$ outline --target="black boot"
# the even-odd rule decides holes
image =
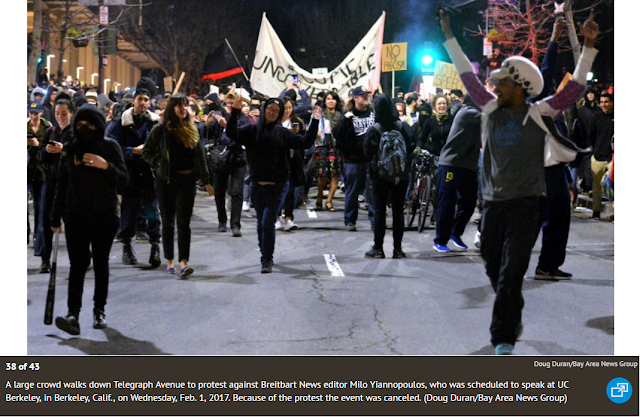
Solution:
[[[155,243],[153,243],[152,242],[150,255],[149,262],[152,268],[156,268],[161,265],[160,251],[159,244]]]
[[[136,265],[137,263],[137,259],[135,255],[135,253],[130,243],[124,243],[123,246],[122,262],[126,265]]]
[[[55,322],[56,327],[72,335],[80,335],[80,327],[78,319],[78,315],[74,315],[74,314],[70,312],[64,317],[60,316],[56,317]]]
[[[98,309],[94,309],[94,315],[93,328],[96,329],[103,329],[107,327],[106,318],[104,311],[105,310]]]

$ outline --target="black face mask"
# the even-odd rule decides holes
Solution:
[[[82,141],[95,141],[101,139],[101,133],[96,129],[91,129],[86,125],[82,125],[75,129],[74,133],[77,138]]]

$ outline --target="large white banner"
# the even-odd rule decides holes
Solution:
[[[293,60],[264,14],[262,21],[253,67],[250,79],[252,88],[256,91],[271,97],[277,97],[287,86],[293,76],[298,75],[303,87],[313,99],[318,91],[336,90],[344,99],[348,97],[348,91],[355,86],[365,86],[371,91],[377,89],[380,83],[380,66],[385,15],[384,11],[383,14],[364,37],[340,65],[325,75],[317,76],[301,68]]]

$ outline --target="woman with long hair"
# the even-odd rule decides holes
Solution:
[[[453,118],[450,113],[450,104],[446,96],[442,93],[438,93],[433,97],[431,105],[433,109],[433,113],[423,124],[421,130],[421,134],[417,147],[426,149],[434,155],[439,156],[444,145],[448,137],[453,122]]]
[[[196,183],[200,178],[209,196],[215,194],[211,184],[203,147],[200,141],[198,130],[189,113],[189,100],[184,95],[176,95],[169,98],[162,123],[156,124],[149,134],[141,156],[155,171],[155,189],[159,203],[162,222],[162,240],[165,258],[167,262],[167,273],[176,273],[174,262],[174,231],[177,224],[178,236],[178,251],[180,266],[180,277],[185,278],[193,273],[194,269],[188,265],[190,252],[191,232],[190,225],[196,193]]]
[[[284,210],[284,216],[279,215],[276,225],[276,230],[284,229],[286,232],[297,227],[294,222],[295,194],[295,188],[305,184],[304,171],[304,158],[303,151],[298,149],[290,149],[288,163],[289,163],[290,175],[289,179],[290,185],[281,212]],[[283,98],[284,104],[284,113],[281,121],[281,125],[297,134],[304,135],[306,131],[305,125],[302,119],[296,115],[294,108],[295,102],[290,97],[286,96]]]
[[[322,105],[323,113],[318,133],[318,139],[316,142],[316,151],[314,156],[316,164],[318,193],[316,201],[316,209],[321,210],[324,190],[329,182],[329,190],[325,206],[328,211],[336,212],[332,202],[334,195],[337,190],[342,173],[342,158],[335,145],[335,141],[331,133],[342,113],[342,102],[337,92],[330,91],[325,94],[324,100]]]

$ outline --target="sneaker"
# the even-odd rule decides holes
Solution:
[[[94,310],[94,315],[93,328],[96,329],[103,329],[107,327],[106,318],[105,314],[103,310]]]
[[[136,232],[135,241],[138,243],[148,243],[149,241],[149,237],[147,233],[142,231],[140,232]]]
[[[558,269],[553,269],[546,271],[536,267],[535,274],[535,280],[567,280],[572,278],[572,274],[564,272]]]
[[[128,265],[137,265],[137,259],[135,255],[135,250],[134,252],[133,248],[130,243],[124,243],[122,256],[122,260],[123,264]]]
[[[249,211],[250,209],[250,205],[248,201],[243,201],[242,207],[242,211]]]
[[[169,274],[175,274],[176,270],[173,266],[172,268],[167,268],[165,272]]]
[[[233,237],[241,237],[242,235],[242,234],[239,227],[235,226],[233,227],[232,228],[232,233]]]
[[[372,247],[372,249],[365,253],[365,257],[370,258],[375,258],[380,259],[385,258],[385,255],[382,249],[377,249],[379,248]]]
[[[160,255],[160,249],[158,244],[157,243],[151,245],[151,249],[150,254],[149,263],[154,269],[160,266],[161,262]]]
[[[464,250],[468,249],[468,246],[462,241],[460,237],[456,236],[451,236],[451,240],[454,244],[457,247]]]
[[[281,216],[279,216],[276,221],[275,226],[275,230],[281,230],[284,228],[285,222],[284,218]]]
[[[346,226],[346,230],[349,231],[356,231],[356,225],[352,223],[347,223]]]
[[[407,257],[406,253],[401,249],[394,249],[393,252],[393,257],[394,259],[405,258]]]
[[[479,231],[477,231],[474,240],[474,246],[479,249],[480,249],[481,245],[481,232]]]
[[[273,261],[264,261],[266,262],[262,262],[261,273],[272,273],[272,269],[274,264]]]
[[[298,227],[297,226],[291,219],[287,219],[285,223],[284,228],[285,231],[294,230]]]
[[[568,280],[570,279],[574,276],[570,273],[565,272],[558,269],[554,269],[550,271],[550,273],[555,279],[560,280]]]
[[[495,346],[495,351],[496,355],[513,355],[514,347],[513,345],[506,343],[502,343]]]
[[[55,322],[56,327],[72,335],[80,335],[80,327],[79,322],[77,317],[70,313],[64,317],[60,316],[56,317]]]
[[[50,261],[48,260],[42,260],[42,261],[41,265],[39,269],[39,273],[49,273],[51,269]]]
[[[187,267],[182,268],[180,272],[180,277],[181,279],[185,279],[194,272],[194,268],[190,266],[185,266]]]
[[[223,233],[224,233],[228,230],[227,229],[225,224],[220,224],[218,227],[218,232]]]
[[[441,245],[435,242],[433,247],[437,252],[444,253],[448,252],[451,250],[445,245]]]

